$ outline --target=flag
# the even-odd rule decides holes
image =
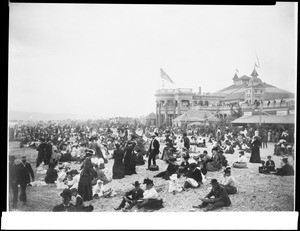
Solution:
[[[236,70],[237,74],[239,72],[237,68]]]
[[[258,56],[256,55],[258,67],[260,68],[260,64],[258,58]]]
[[[259,66],[255,63],[254,67],[257,67],[258,69]]]
[[[169,81],[169,82],[174,84],[174,83],[171,79],[165,72],[165,70],[164,72],[162,68],[160,68],[161,72],[161,78],[166,80]]]

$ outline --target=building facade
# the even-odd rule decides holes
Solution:
[[[173,120],[179,116],[191,110],[205,110],[215,114],[219,118],[230,116],[240,107],[246,112],[253,109],[253,104],[258,105],[259,103],[261,107],[266,108],[269,112],[278,107],[286,107],[288,108],[294,105],[294,94],[271,85],[264,82],[259,78],[255,67],[250,76],[243,75],[240,78],[236,73],[233,78],[233,84],[214,93],[202,93],[200,86],[198,92],[194,92],[189,88],[167,89],[160,89],[155,92],[156,102],[156,126],[166,125],[168,126],[173,125]]]

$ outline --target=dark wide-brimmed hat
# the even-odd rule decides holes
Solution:
[[[239,151],[240,154],[243,155],[245,154],[243,150]]]
[[[288,162],[288,157],[283,157],[281,160],[286,163]]]
[[[62,193],[59,195],[64,198],[67,197],[71,197],[72,195],[72,193],[70,189],[64,189]]]
[[[218,150],[218,154],[219,153],[223,154],[224,153],[223,150]]]
[[[211,184],[218,184],[218,183],[217,179],[212,179],[210,183]]]
[[[139,181],[136,181],[132,184],[136,187],[140,185]]]
[[[212,148],[212,151],[215,151],[213,150],[218,151],[218,146],[217,148],[216,146]]]
[[[143,184],[148,184],[146,185],[153,184],[153,181],[148,178],[146,178],[145,180],[144,178]]]

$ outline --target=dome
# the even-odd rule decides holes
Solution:
[[[256,85],[262,83],[262,80],[261,79],[256,77],[253,77],[249,80],[248,85],[252,86],[250,85]]]

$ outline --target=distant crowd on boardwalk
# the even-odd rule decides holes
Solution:
[[[49,166],[45,173],[45,184],[56,184],[57,188],[64,191],[60,194],[63,200],[62,204],[55,206],[52,211],[93,211],[93,206],[84,203],[102,197],[111,197],[116,195],[115,190],[109,187],[111,181],[123,178],[137,173],[136,166],[147,164],[147,171],[160,171],[155,161],[159,158],[166,162],[166,169],[153,177],[160,177],[168,181],[168,191],[174,193],[182,192],[201,187],[208,173],[212,171],[224,171],[224,178],[221,182],[216,179],[211,180],[212,189],[205,197],[201,198],[201,204],[194,207],[207,211],[230,205],[231,201],[228,195],[237,193],[237,183],[231,172],[231,168],[247,168],[248,161],[245,157],[245,152],[251,152],[250,162],[263,164],[258,171],[264,174],[287,175],[294,175],[293,168],[288,161],[287,156],[294,156],[294,131],[283,129],[260,129],[233,126],[229,127],[216,127],[212,126],[200,127],[194,126],[183,129],[178,127],[165,127],[145,126],[137,123],[129,125],[90,122],[80,123],[73,122],[69,123],[38,123],[34,125],[24,125],[10,128],[10,140],[20,139],[20,148],[28,147],[35,148],[38,152],[36,162],[37,171],[43,171],[40,164]],[[134,189],[126,193],[119,205],[114,209],[126,211],[135,206],[139,209],[159,209],[163,207],[163,202],[156,190],[153,180],[147,178],[142,182],[147,186],[144,192],[140,187],[141,182],[133,182]],[[19,200],[26,202],[26,185],[42,183],[35,181],[31,166],[26,160],[26,156],[22,156],[22,163],[17,166],[13,163],[17,157],[10,156],[10,185],[13,192],[13,206],[17,206],[18,190],[17,184],[22,184]],[[270,155],[265,163],[260,157],[260,148],[267,148],[268,142],[275,142],[274,155],[282,156],[281,167],[276,168]],[[224,154],[233,154],[237,147],[239,151],[239,158],[230,166]],[[112,169],[112,179],[108,178],[104,172],[105,166],[110,160],[114,161]],[[207,147],[208,142],[212,148],[210,152],[196,153],[196,147]],[[80,165],[80,170],[71,169],[69,162],[73,162]],[[185,176],[184,184],[180,185],[177,180]],[[160,152],[160,148],[162,144],[166,145]]]

